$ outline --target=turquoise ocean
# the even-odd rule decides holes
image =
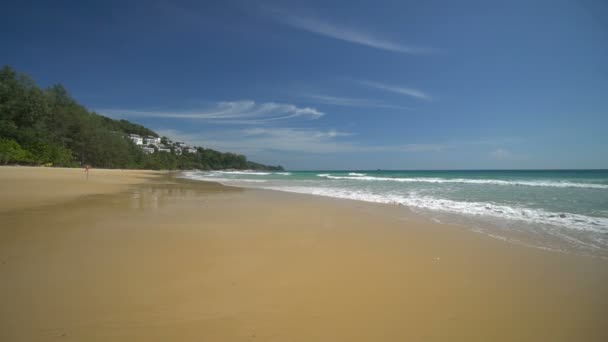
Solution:
[[[473,230],[496,238],[537,247],[561,251],[608,256],[608,170],[509,170],[423,171],[300,171],[278,172],[230,171],[184,171],[183,176],[189,179],[211,181],[234,186],[265,189],[403,206],[407,209],[426,216],[433,221],[463,225]]]

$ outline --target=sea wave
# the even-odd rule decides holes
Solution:
[[[241,171],[213,171],[213,173],[223,174],[244,175],[249,175],[260,176],[269,175],[272,173],[266,172],[262,172],[251,170],[245,170]]]
[[[368,174],[362,173],[351,172],[347,174],[350,176],[354,176],[359,177],[365,176]]]
[[[318,174],[316,176],[328,179],[341,180],[372,181],[387,181],[409,183],[450,183],[473,184],[505,185],[508,186],[525,186],[546,187],[569,188],[607,189],[608,189],[608,185],[604,184],[586,183],[563,181],[533,180],[529,181],[517,180],[510,181],[493,179],[475,179],[455,178],[451,179],[445,178],[421,177],[399,178],[384,177],[364,176],[337,176],[329,174]]]
[[[292,174],[289,172],[275,172],[272,174],[277,175],[279,175],[288,176]]]
[[[217,174],[208,173],[206,174],[200,174],[196,172],[183,172],[181,176],[188,179],[204,181],[218,182],[222,182],[236,184],[240,182],[249,183],[263,183],[267,182],[266,180],[256,179],[235,179],[229,178],[217,177]]]
[[[528,231],[540,234],[547,234],[577,248],[608,249],[608,217],[602,217],[565,212],[557,212],[546,209],[528,207],[521,205],[498,203],[487,200],[470,201],[446,199],[436,193],[431,195],[429,193],[409,191],[405,192],[397,190],[390,192],[375,191],[374,187],[356,188],[344,188],[338,183],[307,180],[293,184],[285,178],[281,180],[230,178],[224,176],[220,173],[204,172],[183,172],[182,177],[198,180],[219,182],[226,185],[231,185],[266,189],[369,202],[402,205],[416,211],[421,211],[432,216],[442,213],[458,215],[463,219],[471,218],[471,224],[476,227],[479,222],[498,228],[516,231]],[[376,180],[383,177],[351,176],[346,179],[372,178]],[[336,176],[329,174],[320,174],[321,178],[325,176],[345,178],[344,176]],[[392,181],[399,178],[385,178]],[[540,242],[540,246],[544,246],[545,242]]]
[[[375,194],[369,192],[332,188],[290,186],[271,186],[263,188],[274,190],[301,193],[321,196],[370,202],[402,205],[414,208],[433,210],[472,216],[488,216],[503,219],[514,220],[534,224],[542,224],[595,233],[608,234],[608,218],[587,216],[578,214],[550,212],[540,209],[535,209],[494,204],[495,203],[457,201],[426,196],[411,195],[407,196],[391,194]]]

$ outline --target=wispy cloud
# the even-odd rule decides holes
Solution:
[[[353,165],[366,165],[374,167],[370,164],[363,164],[366,155],[390,154],[391,158],[413,158],[417,155],[429,156],[439,154],[444,156],[448,153],[472,153],[479,150],[471,150],[471,145],[494,145],[493,141],[486,140],[472,141],[462,141],[395,143],[376,144],[364,141],[354,133],[346,131],[333,129],[295,128],[288,127],[247,127],[249,128],[183,132],[179,130],[165,129],[155,130],[159,134],[194,145],[208,148],[245,154],[251,159],[268,163],[281,163],[293,168],[295,164],[311,167],[311,160],[324,161],[325,165],[339,165],[340,160],[349,160],[344,155],[356,156],[354,160],[359,160]],[[525,156],[516,155],[507,150],[494,146],[490,156],[506,162],[516,159],[526,159]],[[332,164],[335,160],[339,164]]]
[[[429,101],[432,100],[431,96],[427,94],[420,90],[412,88],[381,83],[377,82],[369,81],[357,81],[362,85],[373,88],[385,91],[416,98]]]
[[[437,152],[445,149],[447,145],[435,144],[411,144],[389,145],[366,145],[352,140],[353,133],[335,130],[327,130],[284,128],[250,128],[252,129],[230,130],[195,133],[185,133],[173,130],[158,130],[159,134],[180,139],[192,144],[223,150],[255,155],[261,152],[275,151],[293,153],[306,153],[321,154],[344,153],[387,152]]]
[[[158,133],[166,136],[175,137],[192,144],[222,150],[243,153],[250,155],[266,151],[273,151],[313,153],[329,153],[342,152],[350,147],[350,143],[340,141],[342,137],[349,137],[352,133],[333,130],[327,130],[284,128],[265,128],[258,128],[191,133],[186,133],[173,130],[159,130]]]
[[[407,54],[423,54],[436,52],[434,49],[405,45],[386,38],[382,38],[374,34],[360,30],[337,25],[312,17],[301,16],[290,12],[278,9],[270,9],[276,19],[281,22],[292,27],[320,35],[335,39],[378,49]]]
[[[290,119],[297,118],[317,119],[325,114],[312,107],[299,107],[295,105],[271,102],[267,102],[258,104],[255,101],[243,100],[242,101],[220,102],[211,107],[198,110],[180,111],[150,111],[134,110],[112,109],[101,109],[97,111],[103,114],[114,117],[149,117],[182,119],[201,120],[205,120],[210,122],[226,124],[261,124]]]
[[[174,130],[156,130],[160,134],[196,145],[248,154],[255,154],[261,152],[274,152],[272,151],[322,154],[343,153],[366,153],[383,152],[406,153],[435,153],[445,151],[468,151],[471,145],[494,145],[500,142],[516,142],[520,139],[509,138],[490,140],[430,142],[385,144],[371,144],[361,141],[355,133],[334,129],[322,130],[311,128],[274,127],[252,127],[240,129],[219,130],[190,133]],[[512,153],[506,149],[496,147],[491,153],[492,157],[499,159],[509,159],[523,157]]]
[[[318,103],[338,106],[355,107],[365,107],[378,108],[397,109],[408,110],[412,108],[407,107],[392,105],[381,101],[370,99],[353,98],[332,96],[327,95],[315,94],[302,94],[301,96],[313,100]]]
[[[260,149],[286,151],[316,153],[349,153],[372,152],[412,152],[439,151],[445,147],[441,145],[431,144],[375,145],[367,145],[353,141],[348,138],[354,135],[353,133],[334,130],[321,131],[312,129],[274,128],[258,128],[254,129],[248,129],[241,131],[243,138],[249,147],[257,147]]]

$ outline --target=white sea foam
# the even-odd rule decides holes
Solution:
[[[387,191],[385,186],[376,187],[364,181],[379,182],[383,181],[441,183],[461,183],[542,186],[562,187],[582,185],[586,187],[600,184],[573,183],[550,181],[506,181],[486,179],[451,179],[426,177],[416,178],[398,178],[361,176],[341,176],[328,173],[316,175],[321,178],[354,181],[346,184],[318,179],[295,180],[290,178],[261,179],[254,177],[246,177],[252,173],[228,174],[216,171],[204,172],[184,172],[183,177],[200,180],[220,182],[227,185],[231,185],[260,188],[371,202],[404,205],[414,210],[433,211],[432,217],[441,213],[461,215],[463,219],[472,218],[472,222],[484,222],[497,227],[517,230],[522,229],[550,235],[564,242],[584,248],[601,249],[608,248],[608,217],[598,217],[595,213],[587,215],[553,211],[549,209],[533,208],[533,201],[524,205],[518,205],[494,202],[490,199],[472,201],[445,199],[439,192],[427,192],[424,187],[417,193],[406,187],[392,187]],[[597,191],[598,195],[604,194]],[[550,185],[539,185],[544,183]]]
[[[217,173],[200,174],[196,172],[183,172],[182,175],[185,178],[204,181],[221,182],[237,184],[240,182],[249,183],[263,183],[267,182],[266,180],[254,179],[235,179],[219,177]]]
[[[409,183],[450,183],[473,184],[505,185],[510,186],[526,186],[547,187],[570,188],[608,189],[608,185],[604,184],[583,183],[564,181],[549,181],[545,180],[523,181],[518,180],[510,181],[491,179],[475,179],[453,178],[454,179],[426,177],[404,178],[379,177],[367,176],[337,176],[329,174],[320,174],[316,175],[323,178],[339,180],[373,181],[385,181]]]
[[[356,200],[379,203],[397,204],[422,209],[434,210],[471,216],[482,216],[513,220],[534,224],[542,224],[589,232],[608,234],[608,218],[586,216],[577,214],[549,212],[541,209],[535,209],[507,206],[490,203],[457,201],[426,196],[411,195],[407,196],[391,194],[375,194],[369,192],[332,188],[291,186],[270,186],[264,188],[275,190],[302,193],[337,198]]]
[[[251,170],[245,170],[241,171],[212,171],[215,173],[225,174],[242,175],[253,175],[260,176],[269,175],[272,173],[266,172],[262,172]]]
[[[193,179],[206,181],[225,182],[233,182],[234,184],[238,184],[239,182],[250,183],[263,183],[267,182],[266,180],[246,179],[239,179],[219,178],[214,178],[198,177],[194,177]]]
[[[352,172],[347,174],[350,176],[352,176],[361,177],[365,176],[368,174],[362,173],[358,173]]]
[[[279,175],[288,176],[292,174],[289,172],[275,172],[272,174],[277,175]]]

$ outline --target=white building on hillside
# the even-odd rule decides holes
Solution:
[[[143,145],[143,138],[140,136],[136,134],[131,134],[127,137],[131,140],[137,145]]]
[[[158,146],[161,142],[161,138],[160,137],[147,136],[144,140],[146,141],[144,142],[146,145],[150,145],[150,144]]]
[[[142,147],[142,151],[147,154],[151,154],[155,152],[155,149],[150,147]]]

